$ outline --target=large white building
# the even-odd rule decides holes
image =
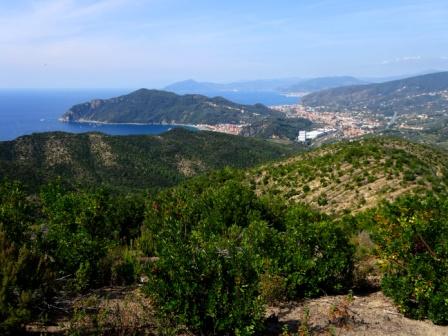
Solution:
[[[299,136],[298,134],[297,141],[300,142],[306,142],[307,132],[305,131],[299,131]]]
[[[321,136],[323,136],[335,131],[336,130],[332,129],[322,128],[324,129],[319,129],[307,132],[308,131],[299,131],[299,133],[297,139],[298,142],[306,142],[309,140],[313,140]]]

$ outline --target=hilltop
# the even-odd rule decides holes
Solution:
[[[298,135],[299,130],[310,130],[313,124],[310,120],[303,118],[267,118],[262,120],[253,122],[253,123],[242,128],[240,135],[245,136],[267,139],[278,139],[288,141],[295,141]]]
[[[247,172],[246,179],[259,194],[266,194],[275,195],[292,202],[303,202],[328,213],[340,213],[346,211],[358,211],[374,207],[382,200],[393,200],[404,194],[415,193],[425,190],[440,191],[446,191],[448,184],[448,158],[445,152],[422,145],[409,142],[405,140],[383,137],[385,138],[370,138],[352,142],[342,142],[321,147],[312,151],[295,156],[279,162],[268,164]]]
[[[271,143],[261,140],[210,132],[194,132],[179,128],[158,136],[109,136],[99,133],[73,134],[57,132],[36,134],[21,137],[13,141],[0,142],[0,178],[17,179],[34,188],[61,177],[63,181],[70,184],[93,185],[106,185],[117,189],[132,188],[137,190],[171,186],[186,178],[211,170],[228,166],[242,168],[290,155],[297,148]]]
[[[318,110],[339,112],[350,111],[357,111],[390,116],[396,113],[400,115],[416,113],[431,115],[441,113],[446,113],[448,109],[448,72],[441,72],[376,84],[360,85],[336,88],[310,94],[303,97],[302,102],[304,106],[315,108]]]
[[[117,123],[174,124],[210,124],[231,123],[238,124],[247,123],[270,116],[280,116],[278,113],[261,104],[251,105],[245,105],[234,103],[221,97],[210,98],[200,95],[180,95],[170,92],[155,90],[141,89],[126,95],[109,99],[98,99],[73,106],[60,119],[67,122],[94,122]]]

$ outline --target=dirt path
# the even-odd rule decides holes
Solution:
[[[391,301],[380,292],[364,296],[340,296],[324,297],[299,303],[291,303],[269,308],[267,314],[270,318],[270,335],[280,334],[283,327],[288,326],[289,330],[294,334],[301,330],[303,335],[337,335],[384,336],[388,335],[409,336],[448,336],[448,326],[443,327],[435,325],[429,321],[418,321],[409,319],[400,314]]]

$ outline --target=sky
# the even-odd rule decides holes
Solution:
[[[0,0],[0,88],[158,88],[179,80],[192,79],[203,81],[226,82],[256,79],[350,75],[361,77],[379,77],[421,73],[431,70],[448,70],[448,0],[379,0],[371,1],[349,0],[16,0],[12,1]]]

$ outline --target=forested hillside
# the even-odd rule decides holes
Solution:
[[[74,106],[62,116],[62,120],[70,122],[83,121],[92,121],[114,123],[152,123],[157,124],[164,123],[191,124],[248,123],[269,116],[280,116],[280,113],[276,112],[261,104],[251,105],[245,105],[234,103],[221,97],[209,98],[202,95],[178,95],[171,92],[156,90],[141,89],[126,95],[109,99],[97,99],[90,102],[82,103]]]
[[[439,325],[448,325],[448,310],[446,304],[448,276],[447,175],[447,155],[431,148],[391,138],[375,138],[331,145],[306,153],[246,170],[227,168],[195,177],[151,195],[130,189],[126,195],[103,187],[68,189],[56,179],[32,194],[19,184],[7,181],[0,184],[0,334],[15,335],[24,331],[39,334],[51,331],[66,334],[127,335],[197,335],[342,334],[346,330],[364,330],[372,326],[352,313],[353,294],[381,289],[405,316],[418,319],[429,319]],[[320,315],[324,322],[316,328],[306,312],[296,323],[280,324],[281,315],[266,316],[267,307],[293,307],[294,302],[335,294],[343,295],[345,299]],[[210,141],[208,133],[192,133],[196,137]],[[56,151],[58,161],[65,157],[64,151]],[[168,142],[175,132],[157,140]],[[91,133],[74,138],[88,139]]]
[[[89,186],[107,186],[117,189],[137,190],[152,189],[171,186],[185,179],[204,172],[228,166],[239,168],[247,167],[287,156],[295,152],[299,148],[270,143],[265,141],[209,132],[194,132],[179,128],[159,136],[123,136],[117,137],[96,133],[81,134],[55,133],[45,133],[22,137],[12,141],[0,142],[0,178],[22,181],[33,190],[60,177],[63,184]]]

